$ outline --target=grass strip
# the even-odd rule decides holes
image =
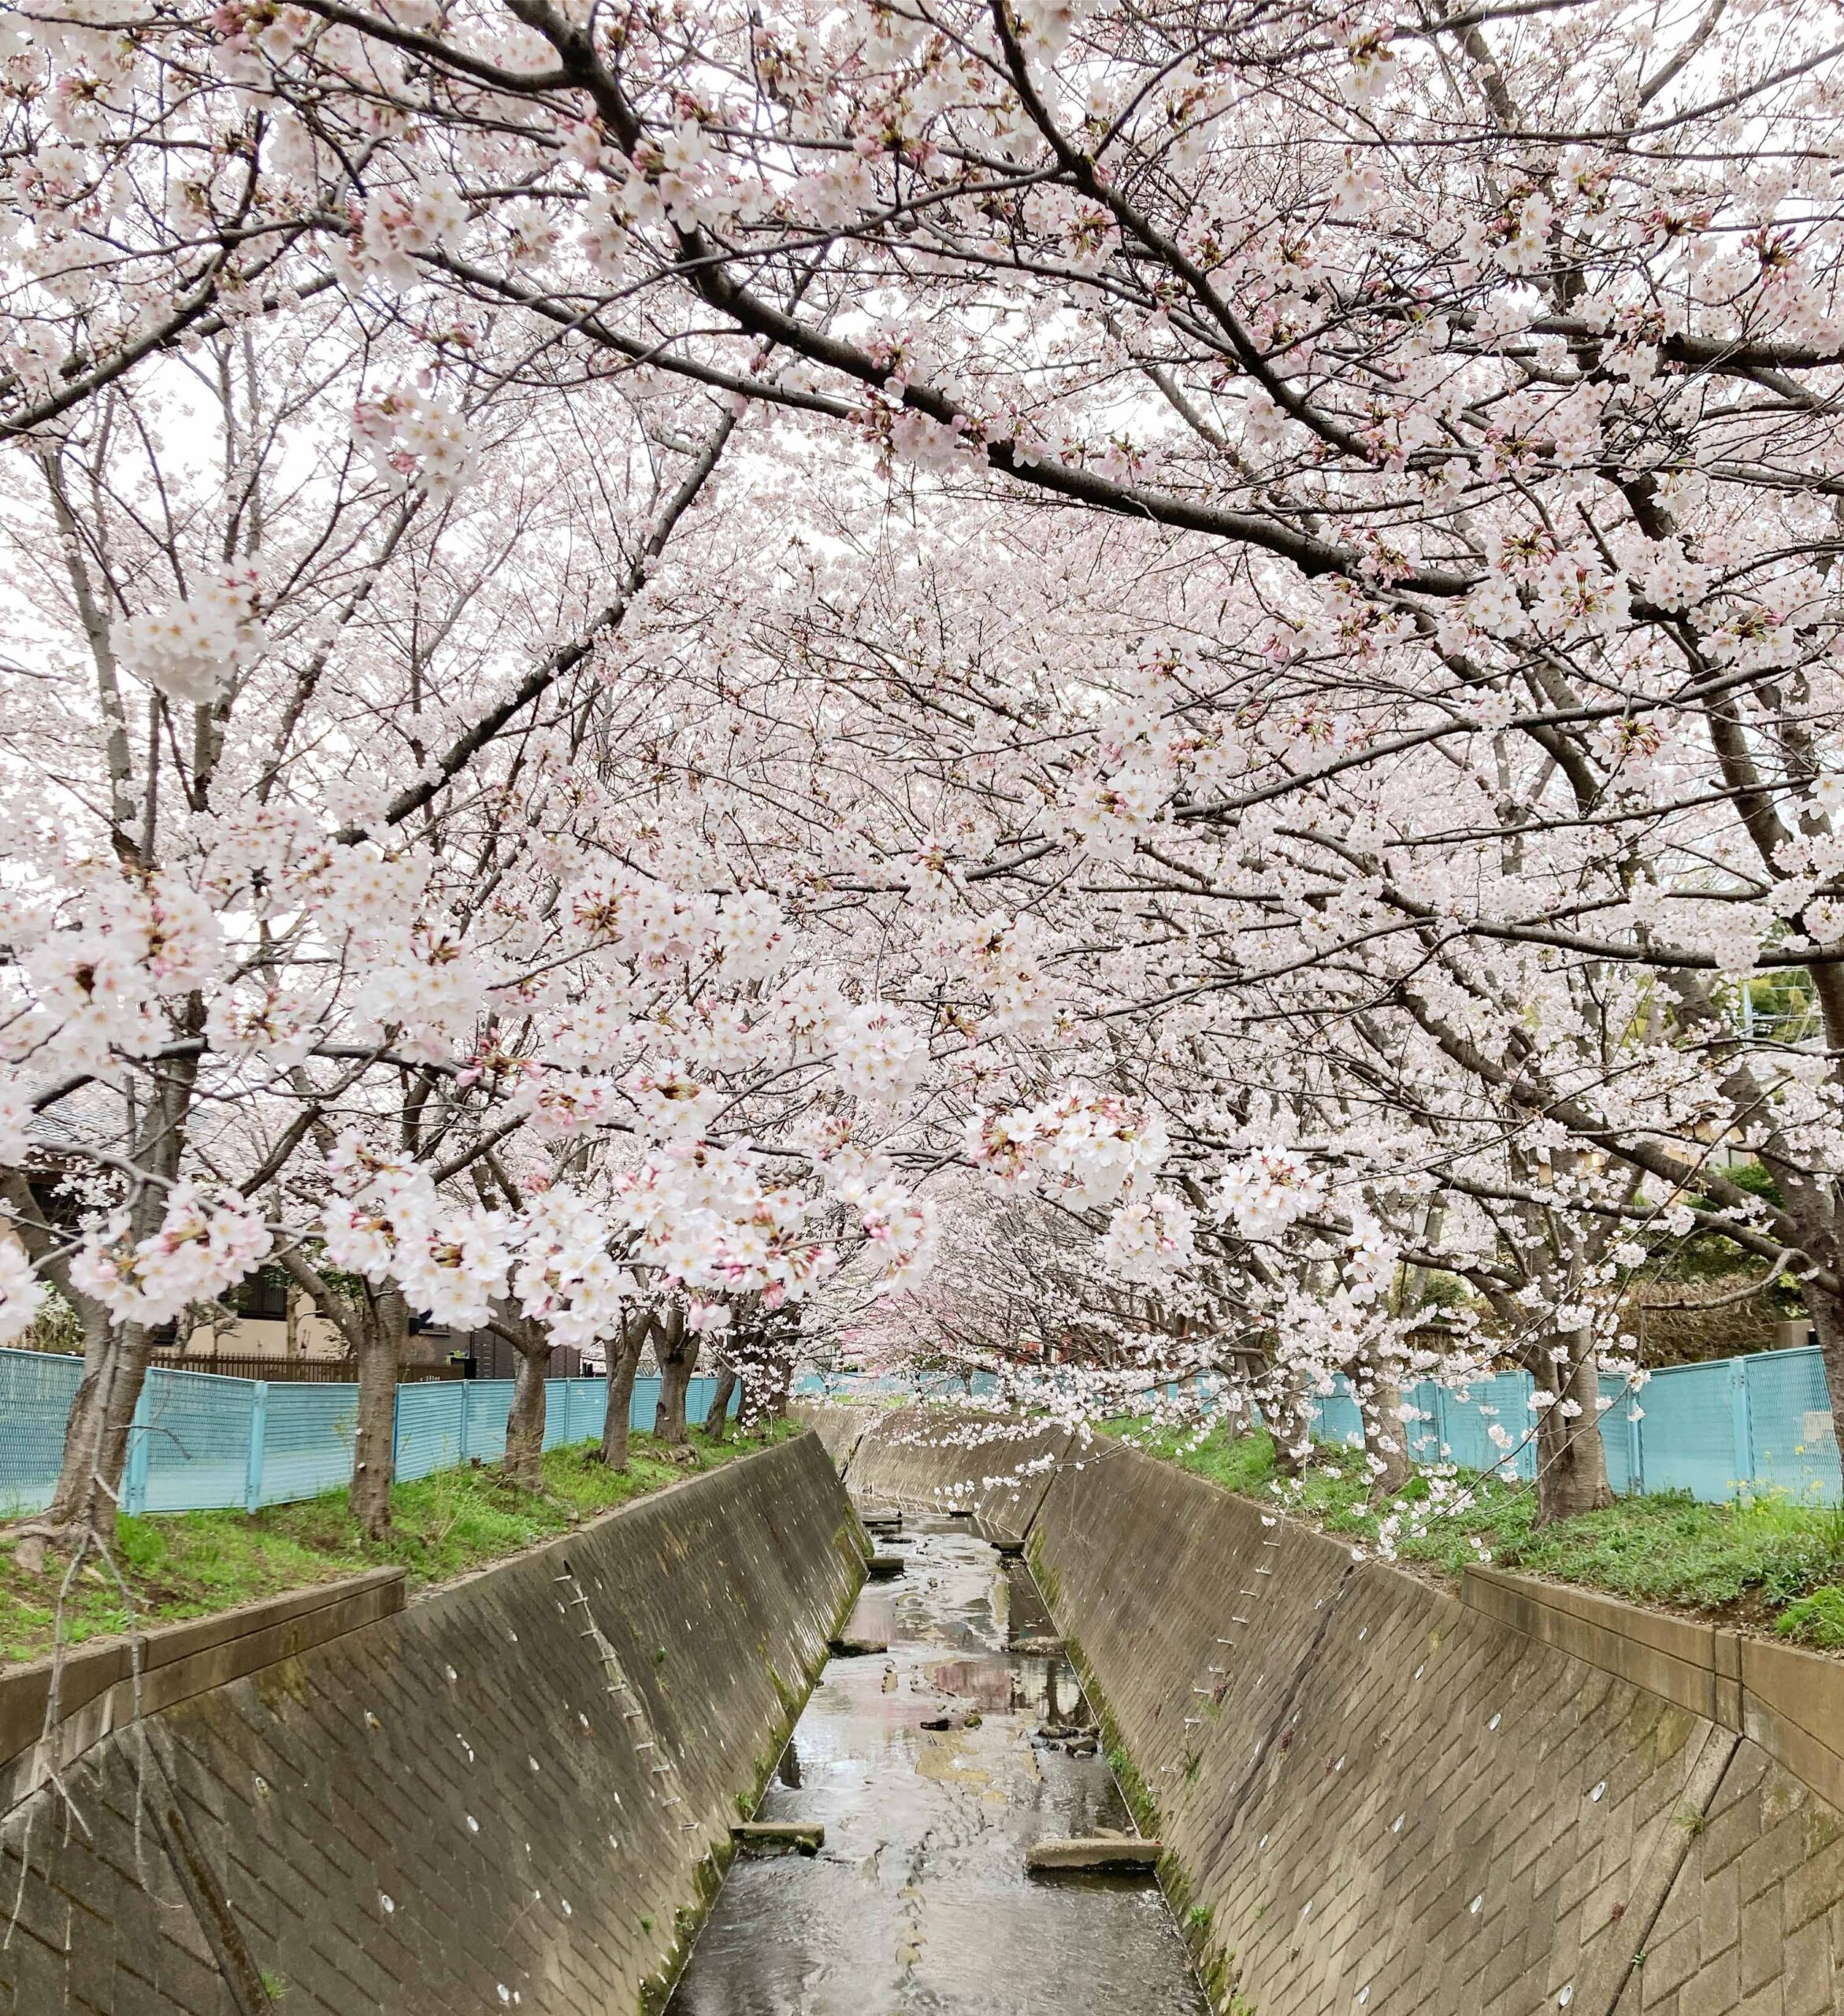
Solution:
[[[1618,1499],[1610,1508],[1538,1527],[1534,1487],[1453,1467],[1418,1473],[1399,1496],[1373,1502],[1368,1475],[1358,1452],[1321,1444],[1298,1479],[1283,1477],[1265,1431],[1232,1433],[1226,1424],[1202,1433],[1124,1420],[1111,1425],[1109,1433],[1197,1475],[1249,1496],[1273,1500],[1324,1531],[1374,1550],[1383,1543],[1386,1522],[1396,1522],[1390,1546],[1397,1560],[1449,1576],[1483,1563],[1553,1577],[1642,1603],[1692,1610],[1727,1623],[1765,1629],[1825,1649],[1844,1649],[1844,1507],[1797,1500],[1785,1492],[1758,1492],[1716,1505],[1671,1492]]]
[[[650,1433],[633,1435],[628,1469],[612,1472],[598,1460],[592,1441],[558,1447],[544,1455],[542,1492],[520,1490],[495,1466],[461,1467],[392,1487],[392,1529],[382,1541],[368,1541],[349,1514],[344,1490],[248,1514],[225,1510],[121,1518],[117,1560],[134,1599],[134,1625],[142,1629],[191,1618],[382,1566],[403,1566],[413,1589],[448,1581],[570,1530],[588,1518],[800,1432],[800,1424],[784,1421],[755,1436],[733,1431],[720,1442],[694,1428],[689,1447],[675,1460]],[[54,1647],[57,1597],[66,1565],[54,1558],[39,1577],[20,1570],[11,1543],[0,1540],[0,1666],[43,1658]],[[66,1603],[64,1636],[68,1644],[126,1631],[132,1621],[118,1588],[100,1564],[87,1565]]]

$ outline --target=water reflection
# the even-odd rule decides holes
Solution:
[[[1036,1740],[1038,1727],[1084,1719],[1079,1685],[1060,1653],[1007,1651],[1011,1640],[1045,1640],[1054,1630],[1023,1564],[1004,1562],[963,1527],[941,1520],[911,1529],[906,1576],[866,1588],[849,1629],[889,1638],[888,1655],[833,1661],[809,1703],[761,1809],[761,1818],[818,1821],[827,1844],[816,1858],[737,1861],[670,2005],[668,2016],[896,2016],[918,2011],[1021,2016],[1049,2010],[1093,2016],[1208,2016],[1161,1894],[1145,1883],[1044,1884],[1024,1874],[1023,1848],[1037,1837],[1132,1827],[1104,1763]]]

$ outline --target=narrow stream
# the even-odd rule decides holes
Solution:
[[[967,2012],[968,2016],[1210,2016],[1161,1892],[1145,1878],[1029,1877],[1025,1849],[1041,1838],[1133,1829],[1101,1755],[1074,1754],[1037,1732],[1090,1720],[1074,1673],[1062,1655],[1007,1651],[1008,1641],[1054,1632],[1029,1573],[954,1521],[912,1519],[893,1547],[907,1557],[901,1579],[867,1584],[847,1630],[889,1642],[887,1655],[835,1658],[821,1677],[757,1818],[822,1823],[826,1844],[817,1856],[738,1857],[668,2007],[667,2016],[908,2016],[908,2012]],[[956,1726],[927,1731],[922,1723],[947,1714]]]

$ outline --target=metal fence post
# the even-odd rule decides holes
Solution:
[[[1752,1483],[1753,1477],[1751,1414],[1745,1360],[1738,1358],[1730,1360],[1730,1383],[1732,1427],[1735,1469],[1734,1481],[1738,1485]]]
[[[254,1514],[261,1506],[269,1384],[265,1380],[253,1382],[249,1427],[243,1509],[249,1514]]]
[[[1437,1464],[1445,1460],[1448,1446],[1447,1395],[1445,1388],[1436,1383],[1434,1388],[1433,1413],[1434,1434],[1434,1445],[1431,1460]]]
[[[1628,1495],[1644,1494],[1643,1429],[1642,1410],[1639,1408],[1637,1392],[1629,1387],[1625,1394],[1627,1417],[1626,1425],[1628,1468]]]
[[[120,1510],[131,1516],[138,1516],[145,1510],[151,1439],[150,1420],[150,1386],[144,1378],[132,1418],[128,1449],[120,1502]]]

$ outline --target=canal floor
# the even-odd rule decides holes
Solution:
[[[1037,1879],[1025,1873],[1025,1849],[1037,1838],[1133,1829],[1102,1756],[1074,1755],[1037,1732],[1089,1720],[1074,1673],[1061,1655],[1007,1648],[1052,1631],[1028,1573],[954,1521],[912,1521],[897,1545],[907,1560],[900,1579],[866,1585],[848,1629],[889,1641],[887,1654],[833,1658],[814,1691],[757,1818],[821,1823],[826,1844],[816,1857],[738,1858],[668,2007],[667,2016],[1209,2016],[1162,1892],[1145,1879]],[[922,1724],[947,1714],[957,1725],[930,1731]]]

